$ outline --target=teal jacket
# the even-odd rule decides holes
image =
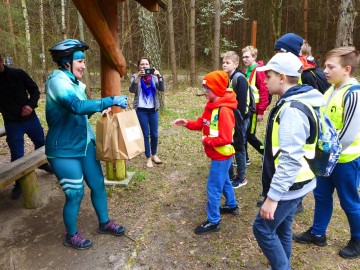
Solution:
[[[85,91],[86,85],[77,80],[71,72],[64,70],[56,70],[51,73],[46,82],[46,119],[49,129],[46,137],[45,152],[48,157],[78,157],[85,156],[88,142],[95,139],[94,133],[88,122],[88,116],[96,112],[100,112],[114,104],[111,97],[102,98],[97,100],[87,100]]]

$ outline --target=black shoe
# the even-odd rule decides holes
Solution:
[[[215,232],[220,231],[220,222],[219,222],[216,224],[212,223],[207,220],[206,221],[202,223],[202,224],[195,228],[194,233],[202,235],[207,234],[211,232]]]
[[[350,238],[352,239],[348,242],[347,246],[340,250],[339,253],[340,256],[346,259],[352,259],[356,258],[360,256],[360,240],[353,237]]]
[[[49,173],[50,174],[54,174],[54,172],[51,167],[49,163],[46,163],[44,164],[40,166],[39,165],[39,169],[43,170]]]
[[[297,215],[303,212],[304,212],[304,207],[302,203],[302,200],[298,205],[296,211],[295,210],[295,215]]]
[[[17,181],[16,181],[13,189],[12,192],[11,198],[14,200],[15,200],[19,199],[22,193],[22,191],[20,183]]]
[[[224,205],[220,207],[220,214],[226,214],[239,215],[239,208],[238,206],[231,208],[227,205],[225,203]]]
[[[293,240],[298,243],[303,244],[309,244],[311,243],[322,247],[327,245],[326,235],[321,236],[317,236],[315,235],[311,232],[312,228],[311,226],[306,232],[298,234],[293,234]]]

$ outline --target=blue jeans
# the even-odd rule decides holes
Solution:
[[[87,147],[86,156],[73,158],[49,158],[48,160],[65,194],[66,200],[63,210],[63,218],[67,233],[71,235],[78,232],[77,223],[77,219],[81,203],[84,193],[84,181],[86,182],[91,191],[91,200],[100,224],[109,221],[107,205],[107,197],[101,165],[99,161],[95,159],[96,153],[94,141],[90,141]]]
[[[246,147],[245,149],[246,141],[246,132],[248,128],[250,122],[250,118],[249,117],[243,120],[243,133],[244,143],[240,145],[236,145],[235,148],[235,157],[237,165],[237,175],[238,179],[242,180],[245,178],[246,174]],[[232,163],[229,169],[229,174],[230,178],[233,178],[234,174],[233,166]]]
[[[360,182],[360,157],[348,163],[338,163],[335,167],[330,177],[317,177],[317,185],[314,191],[315,203],[314,219],[312,232],[317,235],[325,235],[329,222],[330,222],[333,210],[333,193],[336,188],[340,203],[340,204],[347,217],[350,228],[351,236],[357,239],[360,239],[360,198],[358,190]]]
[[[221,197],[223,193],[225,197],[225,204],[232,208],[237,206],[237,202],[235,196],[234,190],[230,181],[228,172],[230,165],[232,161],[232,158],[228,158],[227,160],[212,160],[211,163],[208,177],[207,186],[207,219],[212,223],[217,223],[221,220],[220,215],[220,209]]]
[[[151,157],[151,155],[153,155],[157,154],[158,138],[158,121],[159,119],[158,114],[158,110],[153,109],[141,108],[137,108],[136,112],[141,126],[144,138],[145,152],[145,154],[147,158]]]
[[[27,120],[22,122],[5,122],[4,126],[6,131],[6,140],[10,150],[11,156],[11,161],[21,158],[24,154],[24,135],[27,134],[34,144],[35,149],[42,147],[45,143],[44,131],[38,118],[35,114],[34,116]]]
[[[297,199],[286,201],[279,201],[274,216],[274,220],[264,220],[260,215],[260,210],[254,221],[253,226],[253,232],[260,247],[270,263],[273,270],[291,270],[291,266],[290,262],[292,250],[292,224],[297,206],[302,198],[297,198]]]

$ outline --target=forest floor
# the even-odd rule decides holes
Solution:
[[[203,236],[194,235],[193,229],[206,219],[206,182],[210,160],[205,156],[201,142],[201,133],[170,125],[178,117],[193,119],[200,115],[206,102],[204,97],[194,95],[203,90],[181,86],[181,91],[176,92],[168,91],[165,96],[166,109],[161,112],[159,132],[160,139],[158,153],[164,163],[151,169],[145,168],[145,158],[141,156],[127,162],[127,171],[134,171],[135,175],[127,187],[107,187],[109,212],[112,218],[126,227],[126,236],[118,237],[96,234],[97,219],[91,204],[88,188],[81,206],[78,222],[80,230],[95,243],[92,249],[79,251],[62,245],[65,230],[62,219],[62,208],[64,201],[64,196],[54,176],[38,170],[41,191],[43,198],[43,207],[31,210],[24,209],[22,199],[15,201],[10,199],[11,187],[0,192],[0,269],[60,269],[81,269],[161,270],[176,269],[183,270],[220,269],[267,269],[269,265],[258,246],[252,232],[252,223],[259,209],[256,206],[261,188],[260,178],[261,166],[261,157],[250,147],[251,164],[247,171],[248,185],[235,190],[240,208],[240,216],[222,216],[221,231]],[[293,243],[292,269],[359,269],[360,259],[346,261],[336,254],[349,240],[349,228],[336,196],[333,217],[328,230],[328,247],[321,247]],[[313,195],[309,194],[304,200],[305,210],[301,215],[296,216],[293,227],[294,232],[301,232],[311,227],[314,203]],[[4,164],[10,161],[5,138],[0,138],[0,163]],[[37,111],[44,125],[44,102],[43,99]],[[259,139],[264,135],[265,121],[258,126]],[[27,153],[32,147],[31,143],[27,140]],[[95,115],[92,120],[93,125],[100,115]]]

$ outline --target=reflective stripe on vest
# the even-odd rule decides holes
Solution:
[[[219,108],[217,108],[212,111],[212,112],[210,124],[210,132],[209,137],[218,137],[219,133],[218,126],[218,116]],[[230,156],[234,154],[235,152],[234,148],[231,144],[227,144],[227,145],[216,147],[213,148],[219,153],[225,156]]]
[[[279,123],[277,120],[284,105],[283,105],[276,114],[273,121],[274,121],[273,125],[272,134],[272,152],[274,157],[277,156],[274,161],[275,167],[276,169],[279,164],[279,156],[281,155],[279,144],[279,140],[278,136],[279,132]],[[311,170],[306,160],[303,156],[300,161],[302,167],[299,171],[294,183],[304,182],[314,178],[315,174]],[[312,160],[315,156],[315,149],[317,140],[317,136],[313,144],[305,144],[302,149],[305,151],[305,157]],[[309,107],[316,120],[317,118],[314,111],[312,107],[304,102],[301,102],[305,105]],[[286,104],[288,103],[283,103]]]
[[[333,84],[324,94],[324,97],[327,105],[326,108],[326,113],[331,120],[338,133],[342,130],[343,126],[344,112],[344,101],[346,94],[348,90],[352,85],[347,85],[335,91]],[[351,161],[355,159],[360,156],[360,133],[359,133],[353,143],[347,148],[342,151],[340,157],[338,161],[340,163],[346,163]]]
[[[254,93],[253,91],[254,95],[255,102],[257,105],[260,101],[260,95],[259,90],[256,86],[256,68],[254,68],[253,72],[251,74],[249,80],[249,84],[253,87]]]

